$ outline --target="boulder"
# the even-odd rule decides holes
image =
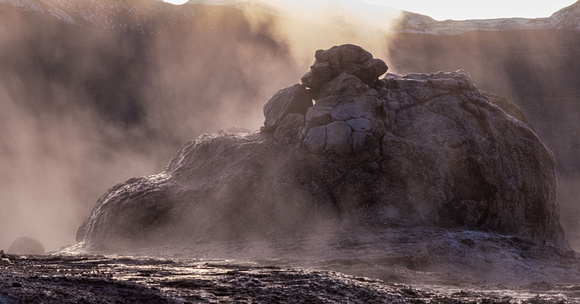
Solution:
[[[364,92],[368,91],[369,87],[367,84],[363,83],[363,81],[355,76],[343,72],[322,85],[318,91],[316,98],[316,100],[320,100],[329,97],[334,96],[338,96],[340,98],[333,98],[333,100],[338,101],[344,101],[344,98],[357,96]]]
[[[385,62],[379,59],[374,59],[371,53],[358,46],[349,44],[332,47],[328,50],[317,50],[315,56],[315,63],[311,66],[311,70],[302,77],[302,84],[316,92],[325,84],[337,76],[343,73],[354,76],[361,80],[366,85],[373,87],[380,76],[389,70]]]
[[[569,249],[559,218],[558,204],[555,191],[554,157],[528,125],[504,110],[508,105],[512,114],[518,112],[504,99],[501,107],[479,91],[465,71],[405,75],[387,74],[384,79],[370,81],[366,75],[378,76],[387,70],[362,48],[347,45],[316,52],[316,61],[309,75],[303,78],[304,85],[314,92],[315,105],[301,107],[299,113],[288,110],[304,89],[296,85],[278,92],[267,104],[266,125],[278,127],[274,133],[224,134],[204,135],[186,144],[162,173],[131,180],[112,188],[97,203],[95,209],[79,230],[78,239],[92,248],[120,248],[157,245],[172,242],[191,242],[209,235],[215,238],[236,238],[290,233],[294,235],[327,221],[366,225],[377,223],[391,227],[432,227],[473,230],[512,236],[537,244],[553,246],[561,250]]]
[[[307,110],[312,106],[312,99],[311,94],[307,91],[305,87],[299,84],[294,85],[280,90],[276,93],[264,104],[263,109],[265,119],[264,126],[267,128],[274,129],[278,126],[286,115],[293,113],[306,114]]]
[[[352,145],[353,141],[352,136],[352,130],[348,124],[344,121],[335,121],[326,125],[326,133],[325,148],[327,151],[331,151],[337,154],[348,156],[352,151]]]
[[[7,252],[8,254],[23,255],[41,255],[45,254],[45,250],[43,244],[39,241],[35,239],[28,237],[20,237],[13,242],[9,248]]]
[[[303,148],[307,150],[307,152],[311,152],[315,153],[322,152],[325,146],[326,146],[327,130],[326,126],[315,126],[317,127],[310,128],[302,144]]]

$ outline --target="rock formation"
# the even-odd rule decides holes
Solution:
[[[155,245],[170,242],[186,242],[210,236],[214,238],[235,238],[293,232],[297,233],[326,221],[378,223],[393,227],[434,225],[445,228],[471,229],[514,236],[539,244],[551,245],[561,249],[569,249],[560,224],[556,195],[553,156],[527,124],[518,119],[522,113],[511,103],[480,93],[465,71],[432,74],[388,75],[379,79],[387,70],[386,64],[358,46],[344,45],[316,52],[316,61],[301,82],[279,91],[264,105],[265,125],[260,132],[241,134],[224,133],[202,136],[186,144],[162,173],[130,180],[111,189],[99,200],[91,215],[80,228],[76,238],[92,247],[113,249]]]
[[[27,237],[20,237],[13,242],[9,248],[7,252],[8,254],[25,255],[42,255],[46,253],[44,247],[40,241]]]

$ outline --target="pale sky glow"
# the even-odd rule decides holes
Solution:
[[[181,5],[189,1],[187,0],[162,0],[165,2],[170,3],[176,5]]]
[[[555,12],[560,9],[573,4],[577,0],[459,0],[310,0],[306,1],[296,0],[236,0],[239,2],[268,2],[274,4],[286,4],[297,5],[297,3],[305,3],[307,7],[327,7],[337,3],[344,7],[352,6],[354,10],[361,5],[361,1],[366,3],[387,6],[409,11],[429,16],[437,20],[441,20],[452,19],[456,20],[473,19],[485,19],[519,17],[531,18],[544,17],[548,17]],[[234,1],[230,0],[191,0],[192,3],[198,2],[217,3],[221,4]],[[180,5],[185,3],[189,0],[162,0],[173,4]]]
[[[521,17],[531,18],[544,17],[548,17],[558,10],[576,2],[576,0],[474,0],[362,0],[368,3],[389,6],[429,16],[437,20],[453,19],[457,20],[472,19],[487,19],[498,18]]]

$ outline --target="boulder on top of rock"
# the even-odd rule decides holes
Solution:
[[[315,63],[311,66],[311,70],[302,77],[302,84],[316,92],[325,84],[342,73],[355,76],[367,85],[373,87],[380,76],[389,70],[385,62],[379,59],[373,59],[372,54],[362,48],[362,47],[350,44],[341,45],[333,47],[328,50],[316,50]]]
[[[8,254],[23,255],[44,255],[45,251],[43,244],[39,241],[35,239],[28,237],[20,237],[13,242],[9,248],[7,252]]]
[[[307,110],[313,104],[311,95],[305,87],[300,84],[295,84],[295,85],[282,89],[277,92],[264,104],[263,109],[265,120],[264,125],[266,129],[275,130],[280,124],[286,115],[292,113],[306,114]]]

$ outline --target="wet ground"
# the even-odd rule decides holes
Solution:
[[[245,303],[580,303],[580,285],[563,285],[559,286],[541,282],[514,289],[504,289],[500,286],[473,286],[467,288],[461,284],[451,285],[421,285],[390,283],[377,279],[345,275],[337,272],[285,267],[276,262],[244,262],[227,260],[171,259],[135,257],[73,255],[69,256],[24,256],[2,255],[0,262],[0,303]]]

